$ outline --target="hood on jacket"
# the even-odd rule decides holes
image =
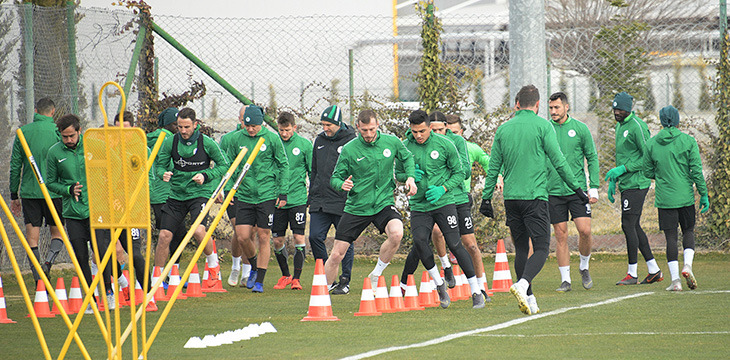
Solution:
[[[320,132],[317,136],[326,139],[330,141],[336,141],[341,139],[347,136],[352,133],[354,133],[354,128],[350,127],[346,123],[342,122],[338,131],[331,137],[327,136],[325,132],[324,131]]]
[[[676,128],[672,127],[668,127],[662,129],[656,136],[656,141],[661,145],[666,145],[672,142],[682,134],[681,131]]]

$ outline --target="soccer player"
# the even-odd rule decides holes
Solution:
[[[294,115],[288,112],[281,112],[277,119],[279,135],[283,143],[289,163],[289,180],[286,205],[275,210],[272,231],[274,250],[277,261],[283,274],[273,289],[282,289],[291,284],[291,290],[302,290],[300,279],[305,257],[305,241],[304,232],[306,224],[307,182],[311,169],[312,143],[296,133],[296,125]],[[291,229],[295,241],[294,272],[292,276],[289,270],[287,250],[285,244],[287,227]]]
[[[257,293],[263,293],[263,283],[268,266],[270,254],[270,240],[275,208],[283,208],[287,203],[287,195],[289,180],[289,165],[282,142],[278,135],[262,126],[264,118],[262,109],[255,105],[250,105],[245,108],[242,124],[243,129],[233,134],[226,151],[229,157],[234,158],[243,146],[249,149],[248,157],[261,137],[265,141],[236,193],[236,238],[251,266],[246,287]],[[258,235],[259,253],[257,257],[254,242],[255,235]]]
[[[646,178],[641,170],[646,144],[650,137],[650,132],[645,122],[632,111],[633,97],[625,92],[616,93],[613,103],[614,116],[617,122],[615,132],[616,141],[615,148],[615,156],[616,166],[607,172],[605,180],[609,180],[608,197],[613,204],[616,183],[621,194],[622,215],[621,219],[622,227],[626,239],[628,256],[628,268],[627,275],[615,285],[632,285],[637,284],[638,277],[637,268],[637,249],[640,250],[646,262],[649,274],[640,282],[644,285],[664,280],[663,275],[652,253],[647,236],[641,227],[640,222],[644,200],[651,184],[651,179]]]
[[[338,191],[330,186],[331,177],[343,146],[356,137],[355,130],[342,121],[341,109],[336,105],[332,105],[324,110],[320,118],[320,124],[323,130],[315,139],[313,147],[308,204],[310,217],[309,222],[309,239],[312,252],[315,259],[322,259],[325,264],[328,258],[325,242],[329,230],[332,225],[337,229],[341,217],[343,213],[348,192]],[[337,284],[331,292],[334,295],[343,295],[349,293],[349,286],[354,258],[354,246],[350,245],[342,261],[342,273]]]
[[[553,167],[548,168],[547,187],[549,197],[550,219],[555,232],[556,242],[556,255],[562,284],[555,291],[562,292],[571,291],[570,258],[567,223],[569,214],[579,233],[579,241],[580,263],[579,267],[583,288],[588,289],[592,288],[593,283],[589,271],[589,263],[592,243],[591,228],[591,204],[598,202],[599,170],[598,157],[593,139],[589,129],[584,123],[573,118],[568,114],[570,107],[566,95],[562,92],[556,92],[549,97],[549,111],[560,148],[566,159],[570,172],[574,174],[575,182],[583,188],[588,188],[586,183],[585,164],[587,162],[590,185],[588,192],[590,200],[588,204],[584,204],[562,180]]]
[[[193,109],[183,108],[177,114],[178,133],[173,136],[172,141],[165,141],[158,155],[161,167],[155,171],[164,181],[170,183],[170,194],[162,210],[159,239],[155,254],[155,267],[163,267],[169,255],[169,248],[174,232],[179,228],[188,212],[193,219],[197,218],[216,188],[218,181],[227,170],[229,165],[228,159],[215,141],[200,132],[200,126]],[[209,269],[209,279],[220,279],[220,269],[217,254],[213,252],[213,243],[209,241],[204,249]],[[208,216],[194,231],[194,238],[201,243],[206,233]]]
[[[328,284],[333,284],[340,263],[349,247],[369,224],[373,223],[380,232],[387,234],[387,239],[381,246],[377,264],[369,276],[372,284],[377,284],[377,280],[397,250],[403,235],[403,225],[400,214],[395,207],[393,193],[395,189],[394,168],[396,161],[402,163],[406,178],[407,196],[416,195],[417,189],[414,179],[414,163],[413,156],[398,138],[392,135],[382,134],[378,129],[379,124],[375,112],[369,109],[359,112],[357,123],[358,137],[346,144],[343,148],[332,175],[331,182],[332,187],[349,193],[343,215],[337,228],[332,254],[324,265]]]
[[[516,97],[516,111],[514,117],[500,126],[496,132],[491,151],[491,159],[485,181],[485,185],[480,212],[487,217],[493,218],[493,210],[491,200],[499,172],[503,170],[505,182],[504,195],[506,222],[509,227],[515,248],[515,272],[519,280],[511,286],[510,291],[515,297],[522,312],[529,315],[540,312],[530,284],[542,268],[549,253],[550,227],[548,196],[546,185],[547,172],[546,163],[551,162],[564,182],[572,189],[584,204],[590,200],[576,182],[558,145],[554,129],[545,119],[536,115],[539,108],[539,91],[534,85],[522,86]],[[530,239],[535,253],[528,257]]]
[[[466,142],[468,151],[470,168],[473,164],[477,163],[486,171],[488,168],[490,157],[478,144],[467,140]],[[464,129],[460,116],[453,114],[446,115],[447,124],[447,128],[457,135],[464,137]],[[469,176],[465,181],[465,187],[471,198],[471,171],[470,169]],[[501,174],[500,174],[497,181],[496,190],[500,192],[503,190],[503,180]]]
[[[643,160],[643,173],[648,178],[655,179],[655,205],[658,209],[659,226],[664,231],[667,244],[667,260],[672,282],[667,291],[682,291],[679,274],[677,241],[678,237],[677,227],[680,226],[683,234],[684,266],[681,273],[690,289],[694,289],[698,286],[692,270],[694,252],[695,229],[694,185],[700,195],[700,212],[703,213],[709,210],[710,205],[698,145],[693,137],[680,131],[677,127],[679,123],[679,112],[672,105],[660,109],[660,119],[663,129],[648,141]]]
[[[11,200],[11,211],[16,217],[23,213],[26,230],[26,238],[31,249],[36,258],[43,267],[44,272],[49,275],[51,267],[57,256],[64,247],[61,237],[61,233],[54,221],[29,162],[17,136],[13,144],[10,162],[10,173],[9,180]],[[46,161],[48,149],[62,139],[59,134],[53,119],[55,108],[54,102],[48,98],[42,98],[36,104],[33,122],[20,127],[22,131],[42,176],[46,175]],[[40,229],[44,222],[50,227],[51,241],[49,252],[44,262],[41,258],[39,250]],[[53,192],[48,192],[62,224],[64,220],[62,212],[62,200],[60,195]],[[35,267],[31,265],[31,270],[36,284],[40,278]]]
[[[413,247],[407,258],[415,253],[436,283],[441,307],[446,308],[450,303],[445,282],[441,278],[433,258],[433,252],[428,245],[434,225],[438,224],[448,245],[459,261],[468,279],[472,294],[473,308],[484,308],[485,300],[480,290],[469,253],[462,246],[454,196],[463,195],[463,181],[465,175],[459,153],[451,140],[431,130],[429,116],[423,110],[416,110],[409,115],[410,128],[403,143],[412,154],[417,168],[414,179],[419,186],[417,193],[411,197],[409,201],[411,212],[411,230],[413,237]],[[406,180],[401,163],[396,166],[396,179]],[[404,268],[403,279],[413,272],[412,265],[410,270],[408,259]],[[462,190],[460,194],[457,190]]]

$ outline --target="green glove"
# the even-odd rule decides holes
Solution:
[[[420,182],[422,178],[422,176],[426,173],[422,170],[421,170],[418,164],[415,165],[415,169],[414,178],[415,182]]]
[[[626,167],[622,165],[609,170],[608,172],[605,179],[606,180],[612,179],[612,180],[616,181],[619,177],[627,172]]]
[[[708,195],[702,195],[700,201],[700,212],[703,213],[707,212],[709,209],[710,205]]]
[[[437,186],[431,185],[426,192],[426,198],[431,204],[435,204],[446,192],[446,189],[442,186]]]
[[[612,204],[613,202],[614,204],[615,200],[614,197],[616,184],[614,180],[612,178],[609,182],[608,193],[608,198]]]

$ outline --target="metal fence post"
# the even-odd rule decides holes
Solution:
[[[23,31],[24,37],[24,49],[25,71],[25,119],[21,119],[21,125],[31,122],[34,116],[34,106],[35,102],[34,89],[34,54],[33,31],[33,4],[28,3],[23,4],[24,10],[24,27]]]
[[[73,1],[67,1],[67,5],[66,9],[67,13],[67,26],[68,36],[69,58],[69,80],[71,100],[71,112],[78,115],[78,83],[77,70],[76,47],[75,13],[74,13],[75,5]]]

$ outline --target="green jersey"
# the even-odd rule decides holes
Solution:
[[[488,169],[489,165],[490,158],[488,154],[477,144],[472,142],[466,141],[467,148],[468,154],[468,176],[464,183],[464,188],[467,193],[471,191],[471,176],[472,164],[477,163],[481,165],[484,170]]]
[[[562,152],[565,157],[570,172],[574,175],[575,183],[579,185],[581,189],[588,190],[585,172],[585,163],[587,160],[590,183],[590,188],[599,188],[599,167],[598,158],[595,145],[591,134],[586,124],[568,116],[567,120],[562,125],[552,120],[551,122],[555,131],[558,143]],[[548,169],[547,187],[549,195],[558,196],[565,196],[574,194],[574,192],[560,177],[553,166],[548,161]]]
[[[444,136],[454,144],[457,150],[460,166],[460,174],[459,185],[453,189],[448,189],[454,198],[454,203],[458,205],[468,203],[469,199],[468,194],[470,190],[469,186],[464,186],[466,179],[471,178],[471,166],[469,161],[468,146],[466,141],[462,136],[458,135],[447,129]]]
[[[236,128],[237,129],[223,135],[219,141],[219,146],[224,152],[228,156],[227,151],[231,139],[235,133],[241,129],[240,122]],[[226,184],[224,187],[226,193],[231,190],[234,184],[240,173],[240,168],[241,167],[237,168],[232,177]],[[235,157],[233,158],[228,157],[228,161],[231,163],[235,160]]]
[[[150,194],[150,204],[164,204],[169,196],[170,190],[170,183],[163,181],[161,176],[158,176],[157,171],[151,171],[150,182],[149,186]],[[160,163],[160,152],[161,152],[165,142],[172,141],[173,135],[169,130],[163,129],[158,129],[153,132],[147,134],[147,145],[149,149],[152,149],[157,141],[161,133],[166,133],[165,137],[156,157],[153,166],[154,169],[162,168],[165,169],[169,168],[172,164],[166,164],[164,165]]]
[[[394,169],[395,162],[402,163],[406,179],[414,176],[414,163],[413,156],[410,152],[397,137],[387,134],[383,134],[378,131],[375,140],[370,143],[365,142],[360,135],[343,146],[329,184],[336,190],[341,191],[341,186],[348,177],[352,176],[353,187],[348,193],[344,211],[350,214],[360,216],[370,216],[378,213],[387,206],[394,206],[393,192],[395,188]]]
[[[21,129],[30,149],[32,155],[40,171],[41,175],[45,178],[47,162],[47,153],[49,148],[61,140],[60,135],[52,117],[42,115],[35,112],[33,122],[22,126]],[[20,198],[29,199],[43,199],[44,197],[36,178],[19,140],[16,135],[13,145],[10,162],[10,173],[9,180],[11,199],[18,199],[18,190],[20,187]],[[51,198],[59,198],[60,195],[50,191]]]
[[[646,123],[632,112],[623,122],[617,122],[615,133],[616,138],[615,147],[615,152],[616,166],[625,166],[626,172],[618,178],[618,185],[619,191],[630,189],[645,189],[650,186],[651,180],[645,177],[642,170],[643,160],[646,144],[650,137],[650,132]]]
[[[78,143],[74,149],[67,147],[63,142],[59,141],[48,149],[47,157],[46,182],[48,188],[58,194],[61,194],[63,201],[63,216],[70,219],[83,220],[89,218],[88,192],[85,169],[85,160],[83,142],[83,135],[79,133],[79,138]],[[81,194],[77,201],[72,192],[73,188],[77,182],[82,185]]]
[[[307,202],[307,182],[312,166],[311,162],[312,156],[312,143],[308,140],[300,136],[296,133],[293,133],[290,139],[283,142],[289,164],[289,182],[287,198],[287,202],[284,208],[291,208],[296,206],[305,205]]]

